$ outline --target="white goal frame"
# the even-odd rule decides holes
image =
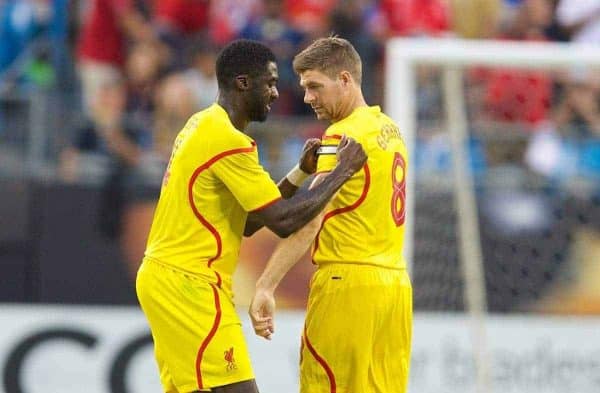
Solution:
[[[466,142],[468,132],[463,90],[462,70],[468,66],[513,66],[517,68],[555,69],[586,66],[600,67],[600,47],[582,44],[451,39],[408,39],[396,38],[388,41],[386,48],[386,68],[385,109],[387,114],[397,122],[412,157],[414,152],[417,122],[415,67],[419,65],[432,65],[441,67],[442,72],[446,127],[449,131],[453,165],[455,202],[458,224],[458,242],[459,258],[463,276],[465,306],[473,322],[470,327],[477,374],[477,392],[489,392],[485,322],[486,306],[485,285],[473,177],[468,164]],[[404,254],[410,271],[413,264],[415,175],[409,164],[407,176],[406,224]]]

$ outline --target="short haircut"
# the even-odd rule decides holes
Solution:
[[[321,72],[333,79],[342,71],[348,71],[359,85],[362,79],[362,63],[359,55],[350,42],[342,38],[332,36],[330,37],[317,39],[312,44],[295,56],[293,63],[294,71],[298,74],[308,70],[316,70]]]
[[[233,87],[235,77],[239,75],[247,74],[253,77],[257,76],[266,71],[268,62],[276,62],[275,54],[265,45],[257,41],[241,39],[232,42],[223,48],[218,55],[216,62],[216,73],[219,89],[229,89]]]

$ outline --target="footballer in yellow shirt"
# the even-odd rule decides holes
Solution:
[[[316,216],[334,194],[367,160],[360,145],[352,140],[344,145],[331,180],[318,189],[294,195],[299,186],[298,168],[276,185],[259,163],[256,145],[253,140],[242,132],[250,121],[265,121],[272,102],[277,98],[277,69],[273,53],[264,45],[254,41],[238,40],[225,47],[218,56],[216,68],[219,87],[219,97],[214,105],[192,116],[176,138],[169,163],[164,176],[160,197],[149,236],[144,260],[137,274],[136,289],[139,301],[150,326],[161,380],[165,392],[191,392],[216,390],[223,393],[258,393],[239,319],[234,307],[231,289],[231,277],[236,267],[242,234],[249,235],[264,225],[283,238],[297,230]],[[305,171],[314,172],[316,161],[314,153],[321,143],[306,144],[301,164]],[[258,326],[267,326],[270,320],[265,318]]]
[[[317,264],[341,263],[365,264],[403,270],[406,266],[402,254],[405,214],[405,174],[407,167],[407,151],[398,128],[390,118],[383,114],[378,106],[362,106],[357,108],[348,116],[330,126],[324,134],[318,160],[317,173],[329,173],[336,165],[335,149],[343,134],[354,138],[363,145],[369,156],[369,160],[362,170],[343,186],[339,193],[331,201],[325,211],[320,230],[315,238],[312,250],[313,261]]]
[[[369,158],[364,167],[345,184],[316,219],[278,245],[257,283],[257,290],[250,308],[252,320],[274,315],[275,307],[273,292],[287,271],[309,249],[318,268],[311,280],[307,311],[302,341],[300,371],[300,393],[401,393],[406,391],[409,370],[412,328],[412,289],[402,254],[405,217],[405,183],[408,160],[407,150],[397,125],[376,106],[367,107],[360,88],[361,74],[361,59],[348,41],[334,36],[317,40],[294,58],[294,68],[300,76],[300,83],[305,92],[305,102],[311,106],[319,119],[331,120],[332,124],[323,135],[314,185],[327,178],[335,166],[340,142],[344,137],[353,137],[363,146]],[[254,330],[261,336],[268,337],[274,332],[268,328]]]
[[[167,261],[183,271],[203,276],[229,292],[231,288],[231,277],[235,268],[248,212],[257,210],[281,198],[281,192],[259,163],[256,144],[251,138],[235,128],[223,108],[216,103],[207,109],[194,115],[176,138],[170,162],[164,176],[161,196],[149,236],[145,258],[161,261]]]

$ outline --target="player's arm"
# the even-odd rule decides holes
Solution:
[[[294,195],[302,184],[308,177],[316,172],[317,164],[317,152],[321,145],[320,139],[316,138],[310,138],[304,144],[299,162],[287,175],[282,178],[278,184],[278,187],[284,199],[289,199]]]
[[[339,143],[337,151],[337,164],[328,176],[319,184],[310,190],[300,192],[288,199],[282,199],[257,211],[256,215],[267,227],[280,237],[287,237],[311,221],[325,206],[331,198],[352,175],[361,169],[367,160],[367,156],[361,145],[351,138],[344,136]]]
[[[277,185],[283,198],[287,199],[293,196],[305,180],[307,178],[316,171],[317,161],[317,151],[321,143],[319,139],[311,138],[305,142],[299,162]],[[249,213],[244,231],[244,236],[250,236],[263,227],[264,224],[255,213]]]
[[[255,294],[250,305],[249,312],[253,325],[256,334],[269,340],[274,332],[274,323],[275,303],[274,292],[283,278],[289,271],[300,259],[309,248],[320,228],[324,213],[323,211],[312,220],[309,223],[287,238],[279,242],[269,260],[263,272],[257,281]],[[312,188],[323,182],[327,174],[319,174],[311,186]]]

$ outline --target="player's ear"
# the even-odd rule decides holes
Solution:
[[[242,75],[238,75],[235,79],[236,87],[240,90],[244,91],[248,90],[250,86],[249,77],[246,73]]]
[[[352,83],[352,79],[351,74],[347,71],[341,71],[339,77],[343,85],[346,86],[350,85]]]

